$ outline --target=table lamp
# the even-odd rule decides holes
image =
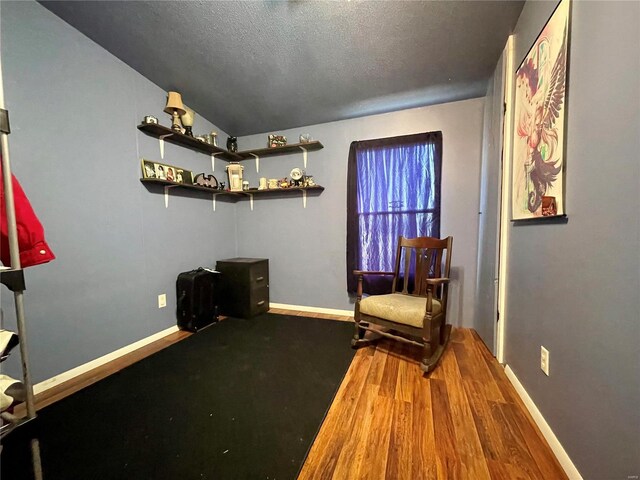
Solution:
[[[183,105],[180,93],[176,92],[168,91],[167,103],[164,112],[172,115],[172,130],[179,132],[181,132],[181,129],[179,117],[180,115],[184,115],[186,112]]]
[[[186,113],[182,114],[180,118],[181,118],[182,124],[185,129],[185,134],[193,138],[192,128],[194,123],[195,113],[190,107],[184,106]]]

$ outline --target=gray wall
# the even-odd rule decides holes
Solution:
[[[325,149],[309,153],[307,173],[327,189],[320,196],[308,199],[307,208],[303,209],[301,197],[255,201],[253,212],[247,202],[238,205],[238,252],[243,255],[270,258],[271,302],[340,309],[354,309],[346,291],[346,177],[349,146],[352,141],[438,130],[443,131],[443,164],[441,234],[454,236],[450,314],[452,324],[471,326],[476,276],[479,181],[482,135],[483,98],[464,101],[306,127],[282,132],[292,144],[297,142],[300,133],[307,133],[324,144]],[[302,167],[302,154],[288,156],[268,157],[260,160],[260,174],[256,173],[255,162],[244,162],[246,176],[255,187],[259,176],[275,178],[286,177],[294,166]],[[239,138],[239,149],[267,146],[266,133]]]
[[[160,161],[158,142],[135,129],[144,115],[153,114],[166,126],[170,119],[162,111],[166,93],[35,2],[1,2],[1,45],[6,103],[11,115],[10,151],[14,170],[46,230],[48,242],[58,258],[51,263],[27,269],[25,302],[34,380],[39,382],[174,325],[175,281],[177,273],[202,265],[213,265],[216,259],[236,255],[234,204],[219,205],[214,213],[211,200],[202,195],[172,196],[166,210],[161,190],[149,190],[139,182],[141,157]],[[210,171],[212,162],[208,156],[167,144],[164,162],[197,171]],[[3,286],[2,299],[6,328],[16,328],[12,296]],[[199,117],[193,131],[208,132],[216,127]],[[19,376],[18,355],[13,355],[7,373]],[[168,307],[157,309],[157,294],[167,293]]]
[[[508,297],[508,321],[506,325],[506,359],[546,419],[582,475],[588,479],[624,479],[640,473],[640,226],[640,164],[637,159],[640,148],[640,2],[585,2],[573,1],[567,112],[566,188],[567,224],[519,225],[510,226]],[[556,3],[527,2],[516,28],[516,66],[523,59]],[[541,344],[550,351],[550,376],[546,377],[539,368]]]

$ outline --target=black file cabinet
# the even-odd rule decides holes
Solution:
[[[269,282],[268,259],[246,258],[233,258],[217,261],[216,269],[221,274],[219,279],[220,291],[220,313],[227,316],[249,318],[268,311],[269,307]]]

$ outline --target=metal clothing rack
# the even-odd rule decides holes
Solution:
[[[4,416],[10,421],[0,434],[3,437],[17,428],[26,428],[27,423],[32,423],[36,416],[33,386],[29,364],[28,346],[24,306],[24,293],[25,287],[24,274],[21,267],[19,249],[10,160],[8,136],[10,132],[9,115],[5,109],[3,84],[2,63],[0,57],[0,144],[2,156],[2,166],[8,234],[11,264],[9,270],[3,270],[0,274],[1,283],[7,286],[14,294],[23,378],[23,383],[26,390],[26,402],[27,416],[22,419],[10,416]],[[32,437],[30,443],[33,465],[34,476],[36,480],[43,480],[39,443],[37,438]]]

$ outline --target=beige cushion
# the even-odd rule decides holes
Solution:
[[[363,298],[360,303],[360,312],[364,314],[377,317],[394,322],[421,328],[423,325],[423,321],[426,309],[427,297],[420,297],[396,293],[384,295],[376,295]],[[432,304],[432,314],[435,315],[441,312],[441,303],[434,298]]]

